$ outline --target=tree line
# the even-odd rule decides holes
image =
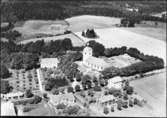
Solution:
[[[139,50],[135,48],[131,48],[127,49],[128,48],[124,46],[119,48],[114,48],[106,49],[105,51],[105,55],[108,57],[116,56],[124,54],[127,54],[137,59],[139,59],[142,61],[132,64],[131,65],[126,67],[120,68],[113,67],[105,69],[102,73],[105,79],[106,78],[110,78],[116,76],[129,76],[137,74],[141,74],[147,72],[158,69],[160,69],[164,68],[164,63],[163,59],[160,58],[155,56],[145,55],[139,51]]]
[[[138,5],[139,9],[139,12],[137,13],[130,12],[123,10],[124,6],[121,2],[115,2],[117,1],[112,2],[111,6],[109,7],[105,4],[112,1],[106,0],[102,3],[100,1],[96,0],[91,1],[83,0],[75,0],[71,1],[65,0],[56,0],[52,1],[48,0],[39,1],[25,0],[19,1],[21,0],[12,0],[14,1],[6,2],[2,2],[1,7],[1,15],[2,21],[6,22],[10,22],[23,21],[31,19],[41,19],[48,20],[63,19],[74,16],[79,15],[87,14],[98,15],[108,16],[115,17],[135,17],[135,19],[139,18],[139,17],[143,20],[163,21],[164,22],[167,20],[163,18],[159,18],[151,16],[146,12],[149,11],[150,13],[155,12],[165,11],[165,9],[164,4],[161,4],[163,1],[156,3],[147,1],[147,0],[143,3],[138,3],[143,5],[144,6]],[[154,7],[147,7],[146,11],[144,7],[145,5],[146,4]],[[92,5],[92,7],[81,7],[85,5]],[[95,2],[99,7],[94,7]],[[101,4],[104,4],[104,8],[100,7]],[[156,11],[156,6],[158,6],[158,8]]]

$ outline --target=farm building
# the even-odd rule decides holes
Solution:
[[[103,60],[104,59],[93,57],[92,54],[93,56],[93,51],[91,47],[87,46],[86,46],[83,51],[83,64],[87,66],[92,69],[99,71],[101,71],[105,69],[106,68],[110,67],[111,65]]]
[[[40,61],[41,68],[57,68],[59,62],[57,58],[42,58]]]
[[[50,98],[51,98],[50,101],[52,103],[55,105],[62,103],[67,104],[65,105],[72,104],[75,102],[75,99],[72,93],[67,93],[69,94],[63,94],[55,95],[51,95]]]
[[[108,104],[113,103],[115,100],[113,95],[103,95],[105,96],[101,96],[98,101],[99,101],[99,103],[103,106],[107,105]]]
[[[122,78],[118,76],[114,77],[108,80],[108,83],[107,87],[109,88],[113,87],[117,89],[121,89],[122,85]]]

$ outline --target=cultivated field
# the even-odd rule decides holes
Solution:
[[[143,78],[143,79],[132,81],[130,84],[132,85],[139,95],[141,95],[145,100],[146,98],[148,105],[142,110],[148,113],[152,116],[163,117],[166,115],[166,72],[162,73],[148,77]]]
[[[25,40],[19,41],[18,44],[25,44],[31,42],[35,42],[39,40],[44,40],[46,42],[50,42],[51,40],[55,41],[53,40],[63,40],[65,38],[70,38],[72,42],[73,46],[83,46],[84,44],[84,42],[82,40],[72,33],[69,33],[71,34],[67,34],[58,36],[45,37],[37,38],[33,38]]]
[[[80,15],[82,16],[77,16],[66,19],[66,20],[69,24],[69,29],[74,32],[76,32],[84,30],[88,28],[97,28],[95,29],[99,28],[112,27],[116,24],[120,24],[120,18],[110,17],[101,16],[85,15]]]
[[[137,48],[138,49],[145,54],[157,56],[163,58],[166,64],[166,43],[164,41],[158,40],[154,38],[139,34],[128,31],[118,28],[105,28],[103,29],[95,29],[95,31],[99,37],[100,38],[94,39],[92,40],[94,40],[102,44],[107,48],[115,47],[119,47],[124,46]],[[76,36],[77,35],[86,42],[92,39],[83,37],[81,34],[81,32],[76,32]]]
[[[136,27],[132,28],[121,28],[121,29],[133,32],[139,34],[144,35],[158,39],[166,42],[166,29],[164,28],[159,28],[145,27]]]

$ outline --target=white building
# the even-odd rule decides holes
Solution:
[[[66,94],[52,95],[50,95],[50,102],[54,105],[61,104],[59,103],[64,103],[66,105],[74,104],[75,100],[75,98],[73,94],[72,93],[68,93]]]
[[[40,61],[41,68],[57,68],[59,62],[57,58],[42,58]]]
[[[24,93],[19,91],[20,92],[14,92],[5,94],[1,94],[1,98],[5,100],[12,100],[10,101],[14,100],[18,100],[24,98]]]
[[[113,87],[117,89],[121,89],[122,87],[122,81],[123,79],[121,77],[117,76],[115,77],[114,77],[108,80],[108,85],[107,86],[108,88],[112,88]]]
[[[14,104],[12,102],[8,101],[9,102],[1,102],[1,116],[16,116],[16,113],[14,108]]]
[[[90,68],[95,70],[102,71],[106,68],[111,67],[111,65],[102,59],[101,58],[97,58],[93,56],[93,51],[91,47],[86,46],[83,51],[83,64]]]

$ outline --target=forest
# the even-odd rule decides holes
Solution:
[[[125,17],[139,19],[144,20],[161,21],[165,22],[166,20],[167,19],[150,16],[149,14],[154,13],[158,13],[164,11],[166,11],[166,4],[165,0],[159,0],[158,2],[154,0],[148,1],[149,0],[135,1],[135,2],[130,0],[128,1],[116,0],[118,1],[110,0],[59,0],[40,0],[36,1],[32,0],[6,0],[1,3],[1,17],[3,22],[9,22],[24,21],[30,19],[37,19],[50,20],[63,19],[78,15],[90,14],[91,15],[98,15],[116,17]],[[129,12],[125,10],[124,11],[125,5],[127,3],[132,7],[137,7],[139,8],[139,12]]]

